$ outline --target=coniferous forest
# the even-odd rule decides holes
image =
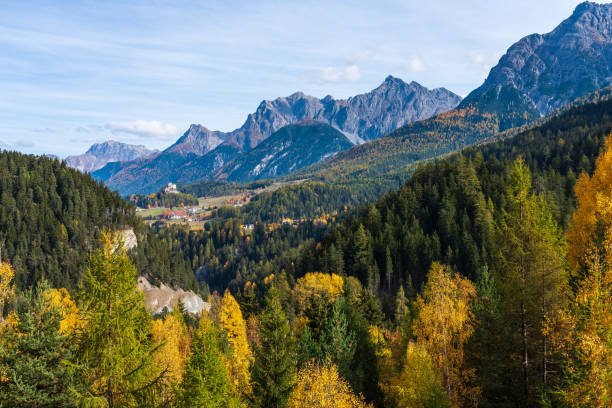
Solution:
[[[497,142],[469,148],[460,153],[419,166],[400,189],[385,195],[371,204],[294,225],[264,226],[284,200],[260,200],[227,214],[198,232],[158,223],[147,228],[134,214],[134,207],[98,183],[55,160],[2,152],[2,256],[0,298],[3,318],[0,345],[0,399],[4,406],[252,406],[256,407],[385,406],[412,407],[609,406],[611,315],[610,221],[612,146],[611,100],[579,105],[539,126]],[[210,312],[196,317],[182,308],[151,317],[135,282],[139,274],[170,285],[197,290],[210,304]],[[139,238],[137,247],[126,250],[117,231],[131,227]],[[257,220],[252,233],[244,233],[242,222]],[[308,207],[308,193],[299,202]]]
[[[482,44],[474,30],[492,11],[481,9],[477,23],[462,2],[372,5],[365,1],[321,6],[277,2],[194,4],[158,1],[117,4],[110,0],[104,4],[45,5],[39,14],[32,5],[8,4],[0,16],[3,86],[12,103],[3,103],[0,149],[0,408],[612,408],[612,4],[584,2],[549,33],[528,35],[512,45],[494,66],[484,50],[525,25],[506,26],[522,4],[491,4],[491,10],[505,10],[497,30]],[[345,93],[366,84],[383,66],[426,78],[435,73],[471,84],[473,72],[493,67],[484,82],[463,97],[443,87],[431,88],[390,75],[373,90],[349,96],[320,98],[301,92],[260,102],[237,129],[224,131],[194,123],[183,134],[176,125],[197,110],[210,119],[231,122],[256,92],[270,95],[290,84]],[[449,25],[426,40],[441,49],[421,54],[403,47],[425,38],[424,27]],[[528,15],[551,24],[558,10],[531,2]],[[85,141],[95,143],[82,155],[73,151]],[[311,129],[325,129],[327,139]],[[70,153],[64,160],[50,153]]]

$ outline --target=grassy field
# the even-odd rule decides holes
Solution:
[[[168,208],[150,208],[152,209],[147,209],[140,211],[137,212],[137,215],[144,218],[152,216],[153,217],[159,216]]]

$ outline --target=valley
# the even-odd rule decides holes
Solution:
[[[243,5],[218,4],[206,10],[187,4],[117,4],[91,5],[75,14],[91,23],[81,31],[91,65],[75,64],[61,75],[50,71],[36,77],[20,76],[43,88],[54,81],[82,86],[87,70],[102,64],[106,70],[93,81],[130,97],[92,90],[87,97],[53,92],[56,110],[31,103],[38,119],[67,111],[72,117],[84,116],[108,97],[117,118],[129,118],[129,112],[179,111],[191,119],[185,131],[157,120],[115,120],[78,127],[94,143],[83,153],[65,157],[29,154],[10,149],[0,140],[0,407],[185,408],[404,408],[609,407],[612,400],[612,37],[612,4],[581,2],[547,33],[516,37],[465,98],[443,87],[430,88],[389,74],[376,88],[360,93],[356,84],[398,64],[417,78],[449,71],[432,65],[433,53],[389,57],[383,46],[349,56],[346,38],[335,37],[324,22],[330,16],[337,31],[359,11],[371,21],[348,33],[356,41],[363,33],[373,39],[395,19],[375,20],[381,11],[366,4],[310,5],[322,21],[299,25],[310,15],[289,2],[244,9]],[[468,53],[523,21],[498,21],[500,32],[471,35],[432,23],[453,9],[453,21],[468,17],[454,3],[438,4],[433,13],[425,3],[410,11],[424,20],[417,25],[402,8],[397,32],[426,31],[454,70],[482,70],[483,56]],[[260,103],[234,131],[211,130],[194,120],[244,115],[254,95]],[[152,66],[111,64],[100,57],[127,50],[133,58],[154,58]],[[277,92],[297,85],[336,90],[347,97],[315,97],[303,92]],[[76,5],[49,6],[49,15],[66,25],[80,23],[60,16]],[[7,65],[14,57],[25,72],[36,65],[29,55],[7,54]],[[516,4],[535,21],[550,24],[534,5]],[[83,44],[52,37],[58,55]],[[71,144],[69,136],[42,127],[31,134],[45,133]],[[453,65],[453,48],[463,44],[464,62]],[[62,109],[63,103],[75,99],[84,109]],[[312,71],[319,60],[342,64]],[[212,73],[224,75],[225,81],[199,81]],[[106,28],[102,38],[90,34],[98,25]],[[140,18],[153,10],[155,18],[144,25]],[[469,18],[470,31],[485,23]],[[127,142],[98,140],[108,134]],[[384,46],[397,44],[387,31]],[[198,50],[180,48],[194,40]],[[138,88],[153,77],[155,87]],[[295,30],[281,29],[286,18]],[[114,24],[119,38],[109,38]],[[248,16],[235,24],[229,17]],[[27,139],[14,143],[27,149]],[[170,31],[162,19],[174,21]]]

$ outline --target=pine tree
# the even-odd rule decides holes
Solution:
[[[296,370],[296,357],[294,351],[294,344],[290,327],[282,308],[276,289],[272,288],[266,300],[266,306],[261,317],[261,330],[259,334],[260,345],[254,349],[255,360],[252,368],[253,392],[253,398],[255,406],[263,408],[283,408],[287,406],[287,402],[295,384]]]
[[[70,366],[75,360],[75,351],[74,338],[60,330],[60,325],[64,311],[60,306],[49,304],[49,297],[45,294],[49,286],[44,282],[40,282],[36,293],[28,292],[17,315],[17,324],[7,329],[0,343],[0,407],[49,407],[58,406],[67,407],[78,406],[73,397],[73,390],[82,390],[82,383],[76,366]]]
[[[122,247],[117,234],[103,233],[102,248],[92,255],[83,286],[81,297],[85,326],[79,338],[79,361],[86,366],[86,374],[85,378],[89,385],[89,391],[78,396],[85,403],[105,403],[109,408],[143,404],[153,405],[152,398],[160,388],[165,372],[156,369],[154,358],[156,347],[151,337],[151,317],[145,309],[143,294],[138,290],[136,282],[137,272]]]

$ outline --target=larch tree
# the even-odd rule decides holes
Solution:
[[[145,308],[144,297],[137,287],[137,272],[126,253],[117,234],[105,232],[102,239],[102,247],[91,256],[81,295],[82,303],[81,309],[85,325],[79,337],[79,362],[86,366],[85,380],[90,384],[88,391],[79,395],[79,399],[84,403],[112,408],[146,404],[154,406],[153,398],[158,394],[166,370],[158,371],[154,359],[156,347],[151,337],[151,317]]]
[[[190,336],[182,315],[177,306],[172,313],[168,315],[163,319],[154,320],[152,327],[152,335],[155,342],[159,347],[155,354],[155,360],[158,365],[160,370],[167,370],[167,376],[163,381],[161,393],[161,400],[165,402],[172,400],[174,391],[182,381],[186,363],[190,348]]]
[[[425,346],[417,344],[412,341],[408,343],[404,359],[404,363],[400,374],[394,385],[390,389],[390,398],[394,406],[401,408],[439,408],[450,407],[449,401],[443,385],[438,374],[434,363]]]
[[[297,384],[289,398],[288,408],[366,408],[371,406],[365,402],[362,396],[355,395],[352,391],[347,381],[340,376],[337,369],[334,365],[328,365],[312,362],[307,364],[299,371],[298,376]]]
[[[506,202],[498,228],[499,251],[496,274],[502,299],[502,312],[509,325],[513,346],[512,355],[520,356],[521,376],[522,380],[521,395],[517,397],[523,404],[535,404],[536,391],[540,385],[546,386],[549,381],[550,338],[543,331],[546,315],[562,307],[567,284],[566,261],[566,242],[546,203],[532,192],[531,177],[529,169],[521,159],[517,159],[511,168],[507,183]]]
[[[551,318],[551,331],[555,340],[555,348],[560,351],[564,359],[563,374],[563,384],[558,391],[562,401],[568,406],[604,408],[612,405],[612,170],[612,137],[607,139],[607,150],[597,158],[596,168],[592,177],[582,174],[575,187],[578,204],[571,225],[567,233],[569,244],[568,255],[572,268],[572,279],[573,295],[568,309]]]
[[[244,319],[238,303],[228,290],[226,290],[222,299],[218,317],[220,327],[226,335],[230,351],[229,362],[228,360],[231,377],[234,385],[240,394],[248,396],[251,392],[250,368],[253,358],[252,352],[248,343],[246,329],[246,323]]]
[[[0,321],[4,320],[3,319],[4,313],[4,308],[7,303],[13,298],[14,294],[13,280],[15,275],[14,270],[9,263],[0,261]]]
[[[469,369],[465,366],[464,355],[464,345],[474,331],[474,318],[471,308],[475,293],[474,285],[468,280],[452,273],[449,267],[437,263],[433,263],[428,274],[427,281],[422,293],[418,296],[415,303],[416,315],[413,325],[413,330],[419,344],[425,345],[434,362],[438,372],[442,379],[447,395],[454,407],[476,405],[481,389],[473,385],[474,375],[473,369]]]

